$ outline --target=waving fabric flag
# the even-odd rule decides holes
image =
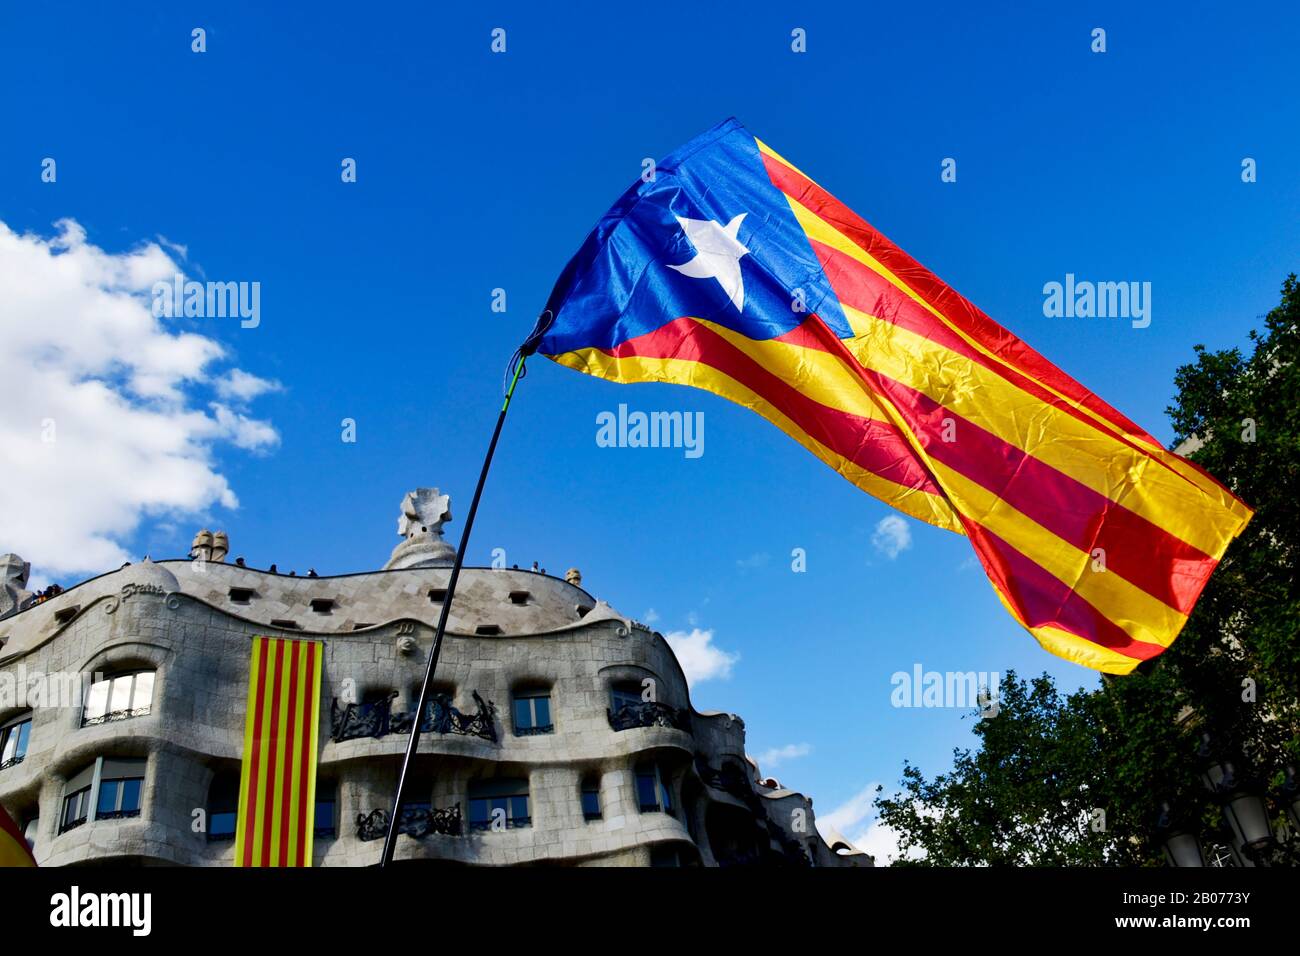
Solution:
[[[1,805],[0,807],[0,867],[35,867],[36,863],[21,830]]]
[[[669,382],[707,389],[764,416],[858,487],[917,519],[966,535],[1009,613],[1050,652],[1097,670],[1124,674],[1174,641],[1222,553],[1251,517],[1250,509],[1202,469],[1176,455],[983,313],[732,119],[692,141],[658,164],[653,180],[638,183],[604,216],[559,279],[538,328],[525,346],[571,368],[617,382]]]
[[[320,692],[323,645],[318,641],[253,637],[234,861],[237,867],[312,867]]]

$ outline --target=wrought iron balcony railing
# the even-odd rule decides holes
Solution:
[[[703,759],[697,758],[696,769],[701,779],[710,786],[730,794],[752,808],[759,806],[758,797],[744,773],[726,763],[721,770],[712,768]]]
[[[123,819],[138,818],[141,814],[141,810],[138,808],[134,809],[128,809],[108,811],[96,811],[96,820],[104,820]]]
[[[151,713],[150,705],[139,708],[113,711],[96,717],[83,719],[83,726],[94,726],[147,715]]]
[[[434,808],[426,806],[403,807],[398,826],[399,832],[420,840],[434,833],[459,837],[463,832],[461,805],[457,804],[446,808]],[[383,809],[377,809],[368,814],[358,814],[356,819],[358,838],[363,841],[371,841],[385,838],[389,823],[389,812]]]
[[[389,728],[392,703],[398,695],[393,690],[384,699],[368,703],[349,703],[340,708],[338,699],[334,697],[331,707],[331,737],[335,742],[366,737],[378,738],[386,735],[390,732]]]
[[[340,707],[337,698],[333,699],[331,711],[331,737],[335,742],[366,737],[378,738],[391,733],[410,733],[414,722],[414,715],[407,712],[393,712],[391,707],[398,694],[392,691],[385,699],[365,704],[348,704]],[[495,743],[498,739],[495,726],[496,709],[493,702],[485,700],[474,690],[473,697],[479,711],[471,714],[463,713],[453,706],[449,694],[439,694],[427,702],[424,717],[420,724],[420,732],[477,736]]]
[[[19,754],[3,762],[0,762],[0,772],[22,763],[25,758],[25,754]]]
[[[515,727],[515,736],[532,736],[549,734],[554,733],[554,724],[547,724],[528,727]]]
[[[634,728],[655,726],[689,731],[688,715],[684,711],[656,701],[644,701],[634,704],[624,704],[616,711],[607,708],[607,714],[611,727],[616,731],[622,731]]]

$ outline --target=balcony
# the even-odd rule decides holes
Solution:
[[[701,757],[696,758],[696,769],[699,776],[708,786],[720,790],[737,799],[758,816],[762,816],[762,802],[745,773],[731,764],[725,764],[720,770],[712,768]]]
[[[337,698],[333,700],[331,708],[331,739],[337,742],[368,737],[376,739],[391,734],[410,734],[415,719],[412,713],[392,711],[392,703],[397,697],[397,692],[391,692],[385,699],[365,704],[347,704],[341,707]],[[449,694],[438,694],[426,703],[424,719],[420,723],[420,732],[476,736],[494,743],[498,742],[495,726],[495,705],[490,701],[486,701],[475,691],[472,696],[478,708],[476,713],[464,713],[452,706]]]
[[[536,736],[550,734],[554,733],[555,728],[553,723],[551,724],[539,725],[528,727],[515,727],[515,736]]]
[[[656,701],[623,704],[617,711],[607,708],[607,714],[610,725],[616,732],[641,727],[657,727],[672,728],[689,732],[689,719],[686,712]]]
[[[432,834],[459,836],[463,833],[461,807],[459,803],[451,807],[439,808],[419,805],[402,808],[398,828],[399,832],[421,840]],[[371,841],[385,838],[389,824],[389,812],[383,809],[377,809],[368,814],[357,814],[357,834],[360,841]]]
[[[8,769],[22,763],[25,758],[25,754],[18,754],[3,762],[0,762],[0,771]]]
[[[82,723],[83,727],[95,726],[143,716],[148,716],[151,712],[150,705],[138,708],[113,711],[100,716],[84,719]]]
[[[96,820],[112,820],[131,819],[140,817],[141,813],[140,808],[134,809],[126,809],[107,811],[97,811],[95,815]]]

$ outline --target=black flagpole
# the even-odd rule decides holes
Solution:
[[[400,812],[411,766],[418,747],[420,729],[449,616],[455,591],[486,479],[503,426],[515,387],[522,376],[528,352],[521,350],[489,445],[460,540],[445,595],[427,665],[408,745],[402,765],[384,844],[380,867],[385,867],[392,862],[400,817]]]

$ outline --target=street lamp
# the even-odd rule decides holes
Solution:
[[[1168,865],[1172,867],[1205,867],[1200,840],[1192,830],[1176,821],[1171,805],[1167,801],[1162,803],[1156,825],[1157,832],[1162,838],[1162,850]]]
[[[1280,800],[1286,812],[1290,828],[1293,833],[1300,834],[1300,779],[1297,774],[1297,768],[1292,764],[1287,764],[1284,769],[1285,779],[1280,789]]]
[[[1276,841],[1271,829],[1263,789],[1257,781],[1240,772],[1231,760],[1219,758],[1211,744],[1209,734],[1203,734],[1198,754],[1202,761],[1202,782],[1219,804],[1242,854],[1258,864],[1265,865],[1265,853],[1276,845]]]

